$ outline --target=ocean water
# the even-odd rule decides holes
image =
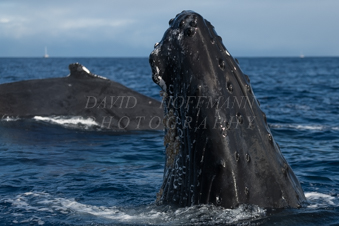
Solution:
[[[339,225],[339,58],[238,58],[243,71],[249,75],[254,92],[261,104],[261,108],[267,115],[268,122],[275,139],[279,144],[284,155],[299,179],[309,203],[300,209],[287,209],[270,212],[255,206],[241,206],[236,209],[225,209],[209,205],[203,205],[177,209],[169,206],[156,206],[154,202],[162,181],[165,157],[162,131],[151,131],[120,133],[108,131],[99,131],[79,124],[56,119],[54,121],[37,119],[9,121],[4,119],[0,121],[0,225],[223,225],[227,224],[242,225]],[[42,78],[63,77],[69,75],[68,64],[78,62],[84,65],[92,72],[116,81],[139,92],[160,100],[159,89],[152,81],[148,58],[0,58],[0,84],[23,80]]]

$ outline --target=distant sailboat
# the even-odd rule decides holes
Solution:
[[[47,47],[45,47],[45,51],[44,58],[48,58],[49,56],[47,53]]]
[[[305,57],[303,53],[301,52],[299,57],[302,58],[304,58]]]

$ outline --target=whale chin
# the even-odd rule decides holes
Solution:
[[[157,203],[162,204],[173,204],[181,206],[186,206],[209,203],[227,208],[234,208],[242,204],[251,204],[266,208],[283,208],[288,207],[299,208],[306,199],[303,191],[298,180],[282,154],[266,122],[266,117],[254,95],[248,76],[243,73],[238,63],[224,46],[221,37],[217,35],[213,26],[199,14],[191,11],[184,11],[168,22],[170,26],[166,31],[161,41],[157,43],[149,59],[152,70],[153,81],[163,89],[163,101],[165,108],[164,124],[166,133],[164,141],[166,149],[166,159],[163,183],[157,197]]]

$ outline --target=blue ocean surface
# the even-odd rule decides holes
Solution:
[[[267,211],[255,206],[241,206],[236,209],[226,209],[209,205],[204,205],[181,208],[155,205],[156,194],[161,187],[165,160],[163,141],[164,131],[143,131],[123,133],[117,133],[107,130],[98,130],[67,123],[32,119],[27,120],[11,120],[1,119],[0,124],[0,225],[224,225],[228,224],[243,225],[339,225],[339,58],[304,58],[239,58],[241,69],[250,77],[253,90],[261,104],[261,108],[267,115],[267,119],[275,140],[279,143],[283,154],[300,181],[309,203],[299,209],[287,209],[276,211]],[[109,78],[150,97],[160,100],[159,87],[151,80],[151,69],[146,58],[0,58],[0,84],[24,80],[63,77],[69,74],[68,67],[70,63],[79,62],[85,66],[93,73]]]

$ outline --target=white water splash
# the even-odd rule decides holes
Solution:
[[[11,213],[13,217],[17,217],[15,223],[34,222],[40,224],[44,224],[49,218],[40,217],[40,212],[42,216],[51,215],[58,215],[62,217],[75,216],[81,217],[88,216],[96,222],[101,222],[117,224],[135,224],[142,225],[146,224],[159,225],[209,224],[227,224],[245,220],[251,220],[261,218],[266,216],[266,211],[254,205],[242,205],[236,209],[227,209],[210,205],[203,205],[181,208],[175,208],[168,206],[157,206],[153,204],[147,206],[131,207],[120,207],[114,206],[110,207],[90,205],[81,203],[72,198],[66,198],[56,197],[44,192],[29,192],[18,195],[12,199],[6,199],[0,201],[11,204]],[[25,214],[35,212],[39,217],[32,218]],[[18,212],[23,214],[18,215]]]
[[[4,115],[1,119],[1,121],[11,122],[12,121],[18,121],[20,118],[17,117]]]
[[[305,195],[306,198],[309,203],[310,204],[306,207],[309,208],[321,208],[334,207],[338,207],[339,205],[339,201],[338,197],[333,196],[316,192],[309,192],[305,193]]]
[[[14,219],[13,223],[32,223],[42,225],[49,220],[48,215],[58,216],[62,218],[75,217],[76,219],[83,218],[85,221],[89,219],[95,224],[95,222],[101,222],[114,224],[161,225],[201,225],[205,224],[214,225],[222,225],[240,222],[258,220],[266,217],[266,210],[253,205],[241,205],[235,209],[227,209],[210,205],[200,205],[182,208],[175,208],[168,206],[157,206],[153,204],[135,207],[103,206],[84,204],[72,198],[57,197],[45,192],[27,192],[14,197],[0,200],[0,202],[10,204],[10,207],[7,213],[12,215]],[[309,209],[335,207],[339,207],[339,199],[338,197],[316,192],[308,192],[304,194],[310,204],[305,208]],[[33,212],[34,216],[29,215]]]
[[[59,116],[49,117],[35,116],[33,119],[37,121],[41,121],[50,123],[55,124],[61,125],[67,127],[78,127],[88,129],[91,127],[96,126],[100,126],[91,118],[84,118],[80,116],[69,117],[67,116]]]
[[[309,125],[291,124],[270,124],[268,125],[272,128],[290,128],[300,130],[312,130],[316,131],[333,130],[339,130],[339,127],[334,126],[322,125]]]

